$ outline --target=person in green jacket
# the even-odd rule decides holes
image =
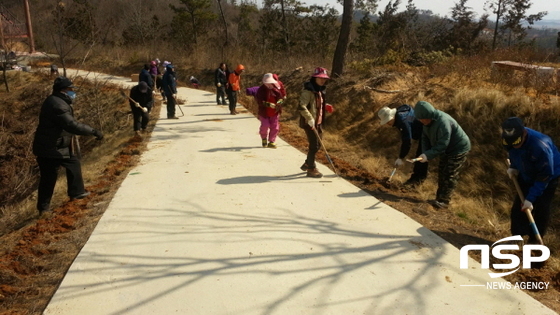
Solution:
[[[458,183],[459,176],[459,172],[466,160],[467,154],[470,150],[471,146],[469,138],[454,118],[442,111],[435,109],[430,103],[423,101],[419,101],[415,106],[415,112],[416,118],[424,125],[423,128],[421,141],[423,153],[417,158],[417,162],[425,163],[439,156],[440,158],[438,169],[438,188],[436,194],[436,199],[429,202],[436,208],[445,208],[449,207],[451,196]]]

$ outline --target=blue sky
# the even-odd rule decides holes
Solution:
[[[418,9],[431,10],[434,14],[438,14],[442,16],[448,15],[449,17],[451,9],[457,1],[449,0],[415,0],[414,3]],[[527,13],[534,14],[543,11],[547,11],[550,13],[544,19],[555,19],[560,20],[560,0],[533,0],[531,10]],[[317,4],[322,5],[329,4],[334,7],[342,14],[342,5],[337,4],[336,0],[299,0],[309,5],[312,4]],[[487,0],[467,0],[467,5],[473,8],[473,10],[479,14],[479,16],[484,13],[484,4]],[[387,4],[391,0],[380,0],[377,12],[384,9]],[[401,9],[404,10],[407,2],[407,0],[401,0]]]

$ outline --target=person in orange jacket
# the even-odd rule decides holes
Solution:
[[[240,89],[240,77],[241,73],[245,70],[245,67],[240,63],[233,72],[229,74],[228,81],[228,85],[226,91],[228,96],[230,115],[234,115],[239,113],[235,110],[237,102],[237,95]]]

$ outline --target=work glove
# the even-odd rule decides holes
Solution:
[[[142,111],[145,113],[149,112],[147,111],[149,110],[145,107],[141,107]]]
[[[93,136],[97,137],[96,138],[96,140],[102,140],[103,138],[104,137],[102,132],[94,129],[93,132]]]
[[[398,158],[395,162],[394,164],[396,168],[397,167],[402,166],[404,163],[402,159]]]
[[[174,94],[172,95],[175,100],[177,98],[177,94]]]
[[[334,109],[334,107],[330,104],[326,104],[325,106],[325,110],[329,113],[333,113]]]
[[[523,211],[527,210],[531,211],[533,210],[533,206],[532,202],[528,201],[529,200],[524,200],[521,210]]]
[[[424,163],[428,162],[427,156],[425,154],[421,154],[418,158],[419,159],[418,162]]]
[[[269,102],[263,102],[266,107],[269,107],[274,109],[276,106],[276,104]]]
[[[279,105],[283,104],[284,100],[285,99],[279,99],[277,102],[278,106]]]
[[[221,87],[223,85],[221,83],[217,83],[217,87]]]
[[[307,121],[307,123],[313,130],[315,127],[315,121],[312,117],[311,119]]]
[[[517,177],[519,173],[520,172],[516,169],[510,168],[507,169],[507,174],[510,179],[512,179],[517,178]]]

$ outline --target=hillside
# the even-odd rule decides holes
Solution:
[[[505,174],[505,153],[499,143],[499,125],[506,116],[518,115],[524,118],[527,125],[551,135],[555,140],[560,139],[560,134],[556,127],[559,114],[557,92],[550,86],[534,88],[512,78],[507,81],[497,81],[490,78],[487,59],[465,58],[428,68],[394,67],[377,68],[364,72],[353,70],[347,75],[329,84],[328,92],[329,102],[335,106],[335,112],[328,118],[324,141],[338,171],[342,177],[416,220],[457,247],[474,243],[490,244],[496,240],[509,235],[508,211],[513,189]],[[18,190],[12,205],[4,207],[0,219],[3,230],[0,265],[0,299],[3,303],[0,312],[36,313],[43,308],[75,256],[88,237],[119,183],[135,163],[145,144],[141,139],[133,138],[128,119],[128,104],[119,96],[115,86],[84,82],[82,104],[92,104],[77,111],[78,119],[95,124],[104,124],[107,140],[100,144],[93,141],[85,141],[84,169],[88,169],[87,188],[93,192],[91,197],[77,203],[67,203],[62,182],[57,185],[56,209],[53,216],[36,218],[33,202],[37,171],[28,147],[37,119],[38,107],[48,92],[51,80],[46,75],[21,73],[9,78],[14,90],[11,94],[1,93],[6,101],[2,108],[2,129],[3,149],[1,170],[4,179],[19,177],[7,171],[27,170],[26,181],[14,183]],[[435,210],[424,202],[433,196],[435,189],[436,164],[431,165],[429,181],[416,190],[406,190],[399,184],[407,179],[409,168],[399,170],[390,184],[386,180],[399,145],[396,131],[379,127],[375,112],[384,105],[413,104],[419,100],[427,100],[456,118],[470,136],[474,146],[450,210]],[[559,312],[560,271],[558,258],[560,217],[555,211],[551,232],[544,238],[554,257],[543,268],[519,272],[507,280],[514,281],[537,279],[551,282],[552,289],[528,293]],[[283,117],[280,137],[305,152],[306,140],[297,126],[296,102],[301,85],[308,77],[312,67],[304,67],[302,71],[286,69],[278,71],[288,90],[288,100]],[[195,74],[209,91],[213,90],[210,85],[212,69],[199,70],[178,68],[179,77],[183,83],[189,75]],[[257,85],[264,69],[249,69],[243,77],[244,86]],[[131,64],[114,73],[128,75],[140,66]],[[242,95],[241,101],[250,111],[254,111],[254,101]],[[324,155],[320,154],[321,163],[329,165]],[[99,108],[112,109],[98,112]]]

